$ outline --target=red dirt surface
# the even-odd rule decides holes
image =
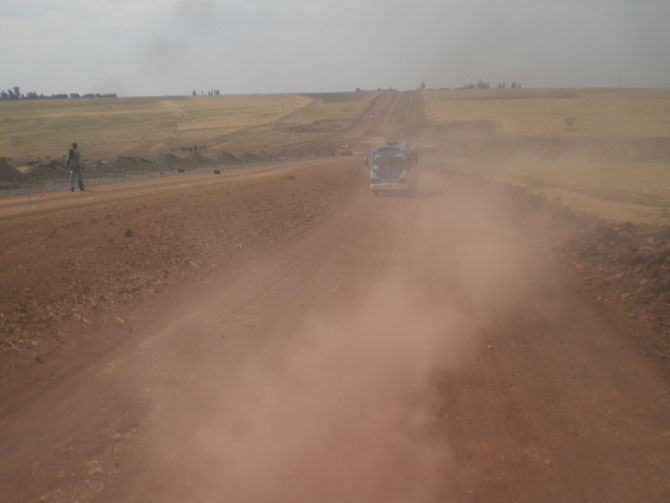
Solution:
[[[602,304],[576,279],[564,275],[562,251],[574,236],[574,225],[540,209],[529,210],[514,192],[460,177],[425,174],[414,197],[372,197],[366,189],[365,168],[359,158],[328,158],[213,175],[204,174],[93,187],[83,193],[47,193],[0,200],[3,329],[21,352],[3,352],[0,397],[0,501],[182,502],[187,501],[278,502],[668,501],[670,497],[670,381],[667,362],[640,343],[650,327]]]

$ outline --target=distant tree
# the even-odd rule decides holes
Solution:
[[[219,96],[220,94],[220,90],[218,89],[215,90],[215,95]]]
[[[19,99],[21,98],[20,87],[18,86],[14,86],[13,89],[15,98],[13,99]]]
[[[6,91],[2,90],[1,92],[0,90],[0,100],[7,100],[9,99],[9,95]]]
[[[79,93],[70,93],[70,95],[69,95],[71,99],[76,99],[80,98],[80,97]]]
[[[197,96],[197,93],[194,89],[192,92],[192,96]]]
[[[426,87],[426,86],[425,82],[421,82],[420,86],[420,90],[423,91]]]
[[[517,88],[517,84],[516,82],[512,82],[511,86],[509,86],[513,89],[516,89]]]
[[[361,88],[360,87],[356,87],[355,90],[355,92],[360,92],[361,90]]]

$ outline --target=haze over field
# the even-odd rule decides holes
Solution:
[[[469,81],[521,82],[527,87],[575,87],[591,86],[670,87],[670,68],[666,63],[670,37],[666,24],[670,16],[670,3],[661,0],[631,1],[569,0],[553,3],[524,0],[425,0],[417,4],[406,0],[317,0],[147,0],[140,2],[125,0],[4,0],[0,22],[0,89],[20,85],[22,90],[48,94],[62,92],[116,92],[123,96],[181,94],[215,88],[224,93],[264,93],[338,91],[378,87],[415,88],[424,80],[429,87],[458,87]]]

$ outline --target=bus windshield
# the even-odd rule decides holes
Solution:
[[[374,156],[374,168],[384,170],[402,170],[407,168],[407,161],[403,155],[398,155],[378,154]]]

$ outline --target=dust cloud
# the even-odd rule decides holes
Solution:
[[[151,420],[154,430],[150,459],[170,481],[170,501],[289,502],[428,502],[442,500],[447,489],[446,479],[453,464],[448,441],[437,425],[442,410],[438,382],[440,374],[457,372],[481,351],[481,334],[514,313],[517,306],[533,302],[534,284],[547,277],[524,230],[505,209],[504,195],[428,174],[421,184],[433,187],[412,198],[366,198],[353,202],[366,214],[353,263],[344,261],[336,271],[326,266],[319,286],[292,293],[307,305],[298,320],[288,307],[284,316],[275,312],[254,344],[238,344],[222,362],[215,357],[175,362],[175,374],[190,374],[189,379],[171,391],[173,398]],[[318,302],[314,291],[341,274],[351,278],[346,289],[325,302]]]

